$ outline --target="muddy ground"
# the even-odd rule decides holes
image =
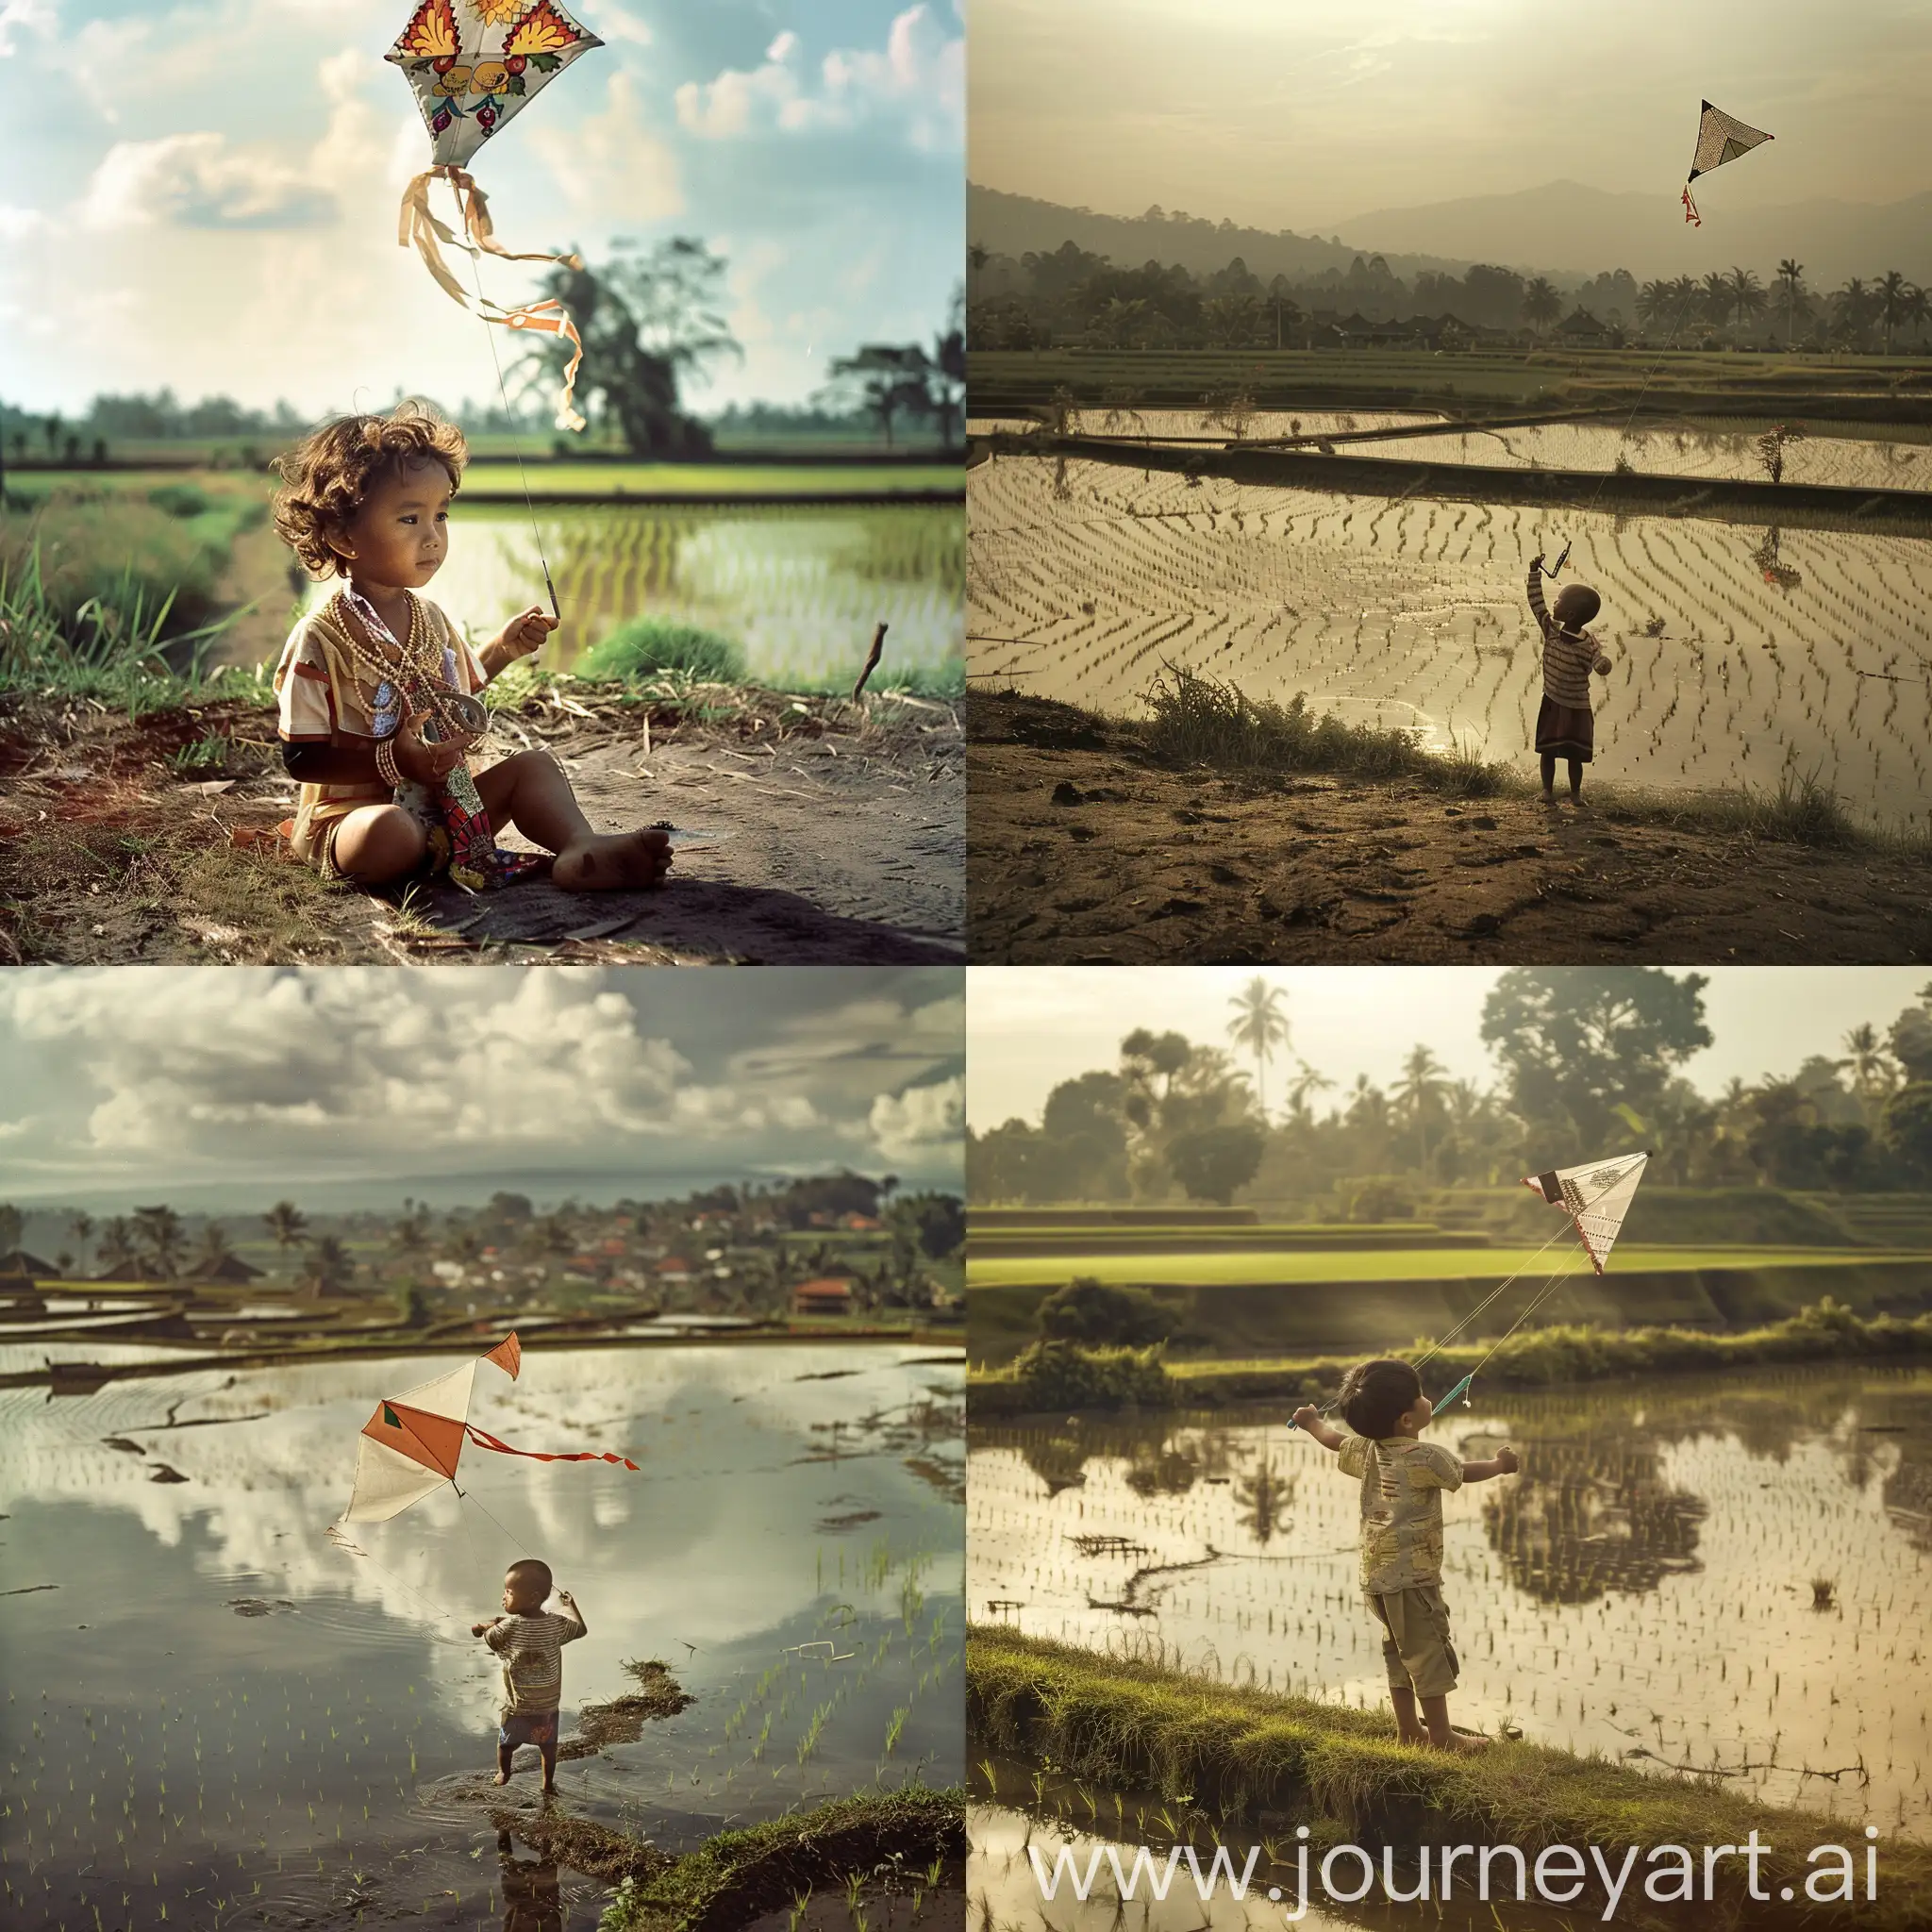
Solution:
[[[1750,836],[1692,805],[1677,813],[1585,783],[1585,809],[1544,806],[1539,793],[1463,800],[1411,781],[1359,780],[1317,774],[1259,777],[1162,769],[1141,753],[1136,730],[1032,698],[975,696],[968,702],[970,956],[976,961],[1017,963],[1594,963],[1601,962],[1911,963],[1932,958],[1932,858],[1923,847],[1815,846]]]
[[[515,959],[641,963],[943,963],[963,958],[964,786],[960,720],[945,704],[886,696],[853,704],[751,691],[710,694],[705,711],[588,702],[544,694],[499,718],[481,763],[527,746],[545,745],[565,764],[591,822],[602,830],[667,823],[682,834],[669,885],[646,893],[567,894],[541,875],[476,898],[446,886],[405,903],[322,884],[308,869],[275,856],[265,835],[293,812],[294,789],[281,770],[269,711],[239,701],[152,713],[136,723],[94,706],[12,706],[0,711],[0,960],[10,962],[481,962]]]

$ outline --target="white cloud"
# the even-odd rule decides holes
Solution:
[[[0,0],[0,58],[15,54],[19,44],[14,36],[20,29],[30,29],[45,40],[51,38],[57,29],[58,20],[53,0]]]
[[[962,1078],[955,1076],[939,1083],[912,1088],[898,1096],[881,1094],[873,1102],[869,1123],[871,1133],[882,1158],[900,1164],[955,1155],[963,1134],[964,1091]]]
[[[565,128],[550,125],[529,131],[531,147],[543,158],[575,211],[588,218],[601,215],[629,224],[660,221],[684,212],[685,204],[675,156],[667,144],[649,130],[647,109],[634,77],[620,69],[607,82],[604,110]]]
[[[923,3],[901,12],[892,22],[883,49],[834,50],[820,62],[815,89],[800,57],[799,38],[788,30],[772,42],[763,64],[753,70],[725,69],[711,82],[687,82],[676,91],[675,101],[680,126],[706,139],[732,139],[767,127],[789,133],[848,128],[881,121],[899,121],[909,144],[922,149],[948,149],[963,140],[964,41],[942,28]]]
[[[174,134],[155,141],[117,142],[108,149],[94,171],[82,208],[82,220],[92,228],[158,225],[197,228],[296,228],[326,225],[337,217],[336,199],[287,165],[263,153],[247,154],[233,148],[219,132]]]
[[[655,38],[649,25],[614,0],[580,0],[575,10],[603,41],[611,43],[628,42],[639,45],[650,45]]]

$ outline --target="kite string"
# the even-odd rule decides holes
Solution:
[[[512,446],[530,525],[554,617],[561,618],[536,514],[521,447],[512,429]],[[485,303],[480,273],[480,251],[470,240],[468,213],[460,187],[452,180],[452,192],[458,205],[458,224],[471,262],[478,302]],[[486,318],[486,332],[505,418],[513,422],[496,339]]]
[[[440,1600],[417,1586],[410,1584],[374,1557],[359,1545],[352,1542],[342,1534],[339,1524],[332,1524],[327,1527],[336,1533],[325,1536],[332,1545],[371,1564],[406,1593],[428,1605],[439,1617],[455,1621],[456,1613],[441,1604]]]
[[[1419,1368],[1456,1343],[1464,1332],[1524,1275],[1529,1274],[1551,1246],[1563,1240],[1573,1231],[1568,1219],[1524,1261],[1494,1288],[1485,1294],[1422,1354],[1415,1358],[1415,1365]]]

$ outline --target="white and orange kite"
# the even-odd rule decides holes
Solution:
[[[504,1341],[453,1372],[380,1402],[360,1435],[353,1492],[343,1521],[378,1521],[390,1519],[449,1483],[454,1488],[460,1453],[466,1441],[491,1451],[542,1461],[607,1462],[636,1472],[639,1464],[611,1452],[532,1452],[512,1447],[467,1419],[479,1360],[492,1363],[516,1380],[523,1352],[514,1331]]]
[[[473,155],[554,78],[582,55],[605,44],[554,0],[420,0],[386,58],[408,77],[432,141],[431,167],[410,179],[402,201],[399,242],[416,248],[438,285],[458,303],[490,324],[559,336],[574,345],[557,417],[558,427],[579,431],[587,425],[574,405],[574,387],[582,356],[581,339],[569,314],[555,298],[507,308],[465,289],[447,266],[439,243],[517,261],[560,262],[580,269],[576,257],[512,253],[496,242],[485,194],[465,169]],[[461,232],[457,233],[429,210],[429,184],[447,179],[455,192]]]

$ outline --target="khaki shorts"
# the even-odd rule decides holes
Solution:
[[[1439,1591],[1431,1585],[1368,1596],[1371,1608],[1385,1629],[1384,1653],[1391,1689],[1412,1692],[1418,1698],[1444,1696],[1457,1688],[1459,1667],[1451,1641],[1447,1614]]]

